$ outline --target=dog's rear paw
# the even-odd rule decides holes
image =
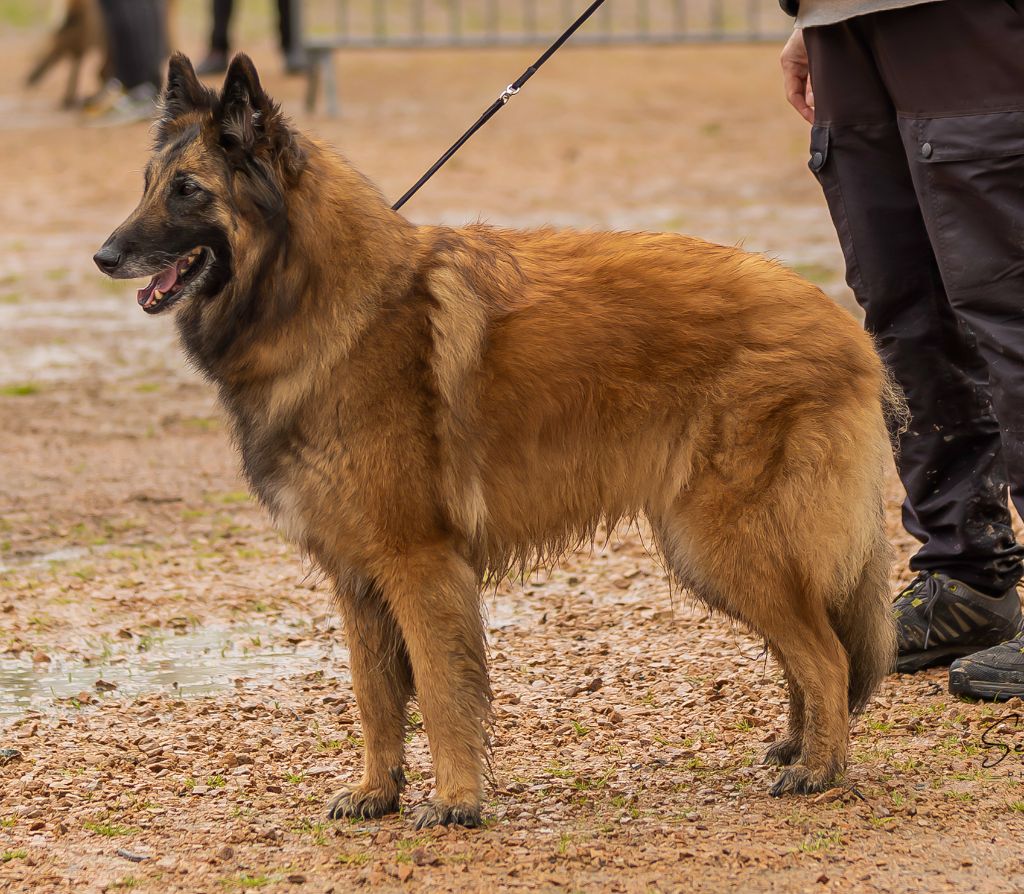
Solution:
[[[791,794],[810,794],[824,791],[831,787],[837,774],[831,770],[813,769],[803,764],[796,764],[786,768],[769,791],[773,798]]]
[[[762,760],[763,765],[774,766],[787,766],[793,764],[800,755],[802,744],[799,740],[794,740],[787,738],[773,744],[768,748]]]
[[[399,798],[397,794],[383,792],[379,790],[365,790],[357,788],[352,790],[345,790],[334,797],[328,806],[328,818],[332,820],[346,818],[373,819],[399,811]]]
[[[419,829],[441,825],[459,825],[470,828],[477,828],[481,823],[481,812],[479,806],[456,804],[448,804],[435,800],[430,800],[420,805],[413,810],[412,817],[414,828]]]

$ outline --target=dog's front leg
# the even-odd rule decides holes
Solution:
[[[489,710],[490,694],[486,667],[484,630],[479,605],[479,580],[467,562],[454,550],[440,546],[420,549],[390,561],[388,573],[380,575],[385,598],[406,642],[419,702],[435,768],[435,798],[417,808],[413,819],[417,828],[442,824],[479,825],[483,762],[486,744],[485,724]]]
[[[354,691],[360,712],[365,744],[365,764],[363,780],[358,787],[341,792],[331,802],[328,809],[331,819],[346,817],[375,818],[398,810],[400,793],[404,783],[404,739],[407,717],[407,705],[412,692],[412,679],[406,647],[401,634],[379,591],[371,585],[361,583],[351,587],[339,587],[337,597],[342,609],[346,629]]]

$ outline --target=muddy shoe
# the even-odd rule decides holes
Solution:
[[[897,670],[903,673],[912,673],[928,667],[949,663],[953,660],[999,644],[1016,635],[1021,623],[1021,607],[1016,588],[1012,588],[1000,597],[989,597],[959,581],[940,573],[923,572],[899,594],[894,604],[899,650]]]
[[[1024,633],[1020,633],[1016,638],[957,660],[950,666],[949,681],[949,690],[952,694],[979,699],[1001,701],[1016,697],[1024,697]]]

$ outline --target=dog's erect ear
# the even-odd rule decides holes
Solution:
[[[279,117],[279,110],[263,90],[254,64],[247,55],[239,53],[232,60],[227,73],[220,99],[220,118],[222,141],[227,148],[235,148],[251,153],[268,140]]]
[[[241,159],[257,157],[278,161],[286,173],[296,173],[302,165],[302,153],[298,146],[296,135],[282,114],[279,107],[263,90],[254,64],[246,54],[239,53],[232,60],[227,73],[219,102],[219,116],[221,143],[229,153],[238,153]]]
[[[162,115],[158,125],[157,143],[161,144],[165,142],[175,121],[189,112],[210,110],[213,105],[213,94],[200,82],[188,57],[177,51],[170,58],[165,89],[161,101]]]

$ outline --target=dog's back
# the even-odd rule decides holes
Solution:
[[[434,372],[440,390],[438,459],[448,511],[478,550],[477,565],[501,572],[553,561],[568,547],[591,539],[598,526],[644,514],[650,519],[663,554],[678,581],[712,606],[742,620],[763,635],[818,718],[811,729],[797,710],[785,763],[803,753],[805,765],[783,774],[777,791],[820,789],[845,763],[848,709],[859,710],[893,662],[894,638],[888,603],[889,548],[883,526],[883,489],[890,448],[883,407],[891,395],[886,375],[871,340],[849,315],[809,282],[759,256],[677,235],[513,232],[478,227],[426,235],[440,246],[428,275]]]

